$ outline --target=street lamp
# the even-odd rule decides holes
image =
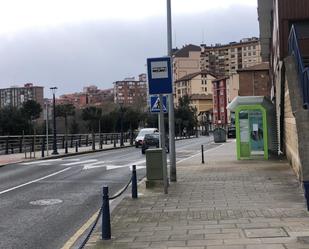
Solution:
[[[119,103],[120,105],[121,118],[120,122],[121,120],[120,124],[121,128],[120,126],[121,130],[120,141],[120,146],[122,147],[124,146],[123,131],[123,114],[124,110],[123,107],[123,103]]]
[[[57,139],[56,122],[56,118],[55,101],[55,93],[57,89],[57,87],[50,87],[51,92],[52,90],[53,96],[53,150],[52,155],[57,155],[59,154],[57,150]]]

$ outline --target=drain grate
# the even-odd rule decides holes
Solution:
[[[270,238],[285,237],[289,237],[288,233],[287,233],[283,227],[278,227],[276,228],[256,228],[244,229],[244,232],[247,238]]]

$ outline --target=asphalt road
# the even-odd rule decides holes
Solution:
[[[8,165],[0,168],[0,248],[11,249],[43,249],[49,249],[61,248],[65,243],[101,206],[102,185],[109,185],[110,197],[127,184],[131,176],[130,165],[137,164],[139,180],[145,176],[145,155],[141,155],[141,149],[132,148],[121,149],[101,152],[64,158],[38,161]],[[200,152],[201,143],[205,145],[205,150],[214,146],[209,143],[213,138],[207,137],[176,141],[176,162]]]

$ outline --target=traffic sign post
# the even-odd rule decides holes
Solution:
[[[147,64],[149,91],[149,95],[155,94],[159,94],[159,101],[157,98],[151,106],[155,109],[160,108],[159,115],[160,142],[160,146],[162,149],[163,173],[164,193],[167,194],[168,192],[167,164],[165,145],[165,129],[164,125],[163,100],[163,94],[172,94],[173,91],[172,86],[172,81],[171,62],[170,57],[163,57],[159,58],[151,58],[147,59]]]

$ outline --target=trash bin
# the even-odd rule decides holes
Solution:
[[[214,140],[215,144],[216,143],[226,142],[226,130],[222,128],[215,128],[213,132]]]
[[[146,152],[146,188],[150,188],[159,187],[163,186],[163,163],[162,154],[163,152],[161,148],[157,148],[159,149],[147,149]]]

